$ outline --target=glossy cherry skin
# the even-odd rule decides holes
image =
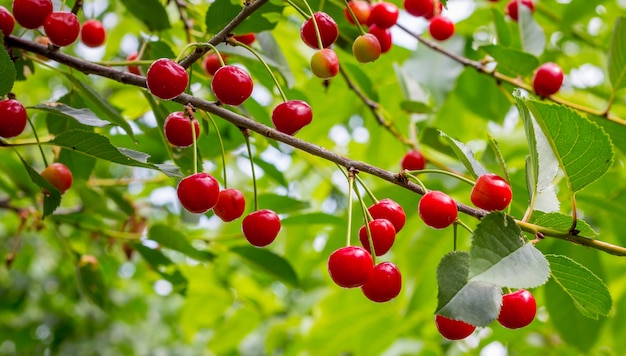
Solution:
[[[188,74],[185,69],[185,68],[173,60],[166,58],[160,58],[153,62],[148,69],[146,76],[147,87],[152,94],[162,99],[167,100],[175,98],[184,92],[187,87],[189,80]]]
[[[230,65],[226,65],[226,66],[219,68],[215,73],[211,82],[211,86],[214,94],[221,103],[235,106],[239,105],[249,98],[253,90],[253,83],[251,77],[244,69]]]
[[[15,21],[13,16],[4,6],[0,6],[0,30],[3,34],[4,37],[9,36],[12,32],[14,28],[15,24]]]
[[[352,11],[360,24],[367,24],[371,13],[371,5],[367,1],[359,0],[349,1],[349,6]],[[344,8],[344,16],[350,24],[354,25],[354,22],[347,8]]]
[[[399,295],[402,285],[402,280],[400,271],[392,262],[384,262],[374,266],[367,280],[361,287],[363,294],[369,299],[375,302],[381,303],[389,301]]]
[[[379,58],[382,52],[382,49],[379,41],[376,36],[370,33],[366,33],[366,34],[358,36],[353,43],[352,48],[353,54],[358,62],[363,63],[373,62]]]
[[[495,174],[489,173],[479,176],[472,190],[470,196],[472,203],[477,207],[485,210],[492,211],[503,210],[508,206],[512,198],[512,191],[510,185],[501,177]]]
[[[333,77],[337,75],[339,71],[339,61],[336,53],[331,49],[325,48],[314,53],[311,58],[310,65],[311,70],[314,75],[319,78],[324,79],[328,79]]]
[[[229,222],[238,218],[242,215],[245,209],[245,198],[242,192],[233,188],[228,188],[220,191],[216,205],[213,207],[213,211],[222,221]]]
[[[460,340],[465,338],[472,334],[475,330],[475,326],[471,325],[459,320],[454,320],[440,315],[436,315],[435,319],[435,323],[437,328],[441,335],[450,340]]]
[[[415,171],[416,170],[421,170],[425,168],[426,161],[423,155],[420,151],[414,150],[409,150],[403,157],[401,161],[401,166],[403,170]]]
[[[43,170],[40,174],[45,179],[56,188],[63,194],[71,187],[73,181],[73,177],[71,172],[68,167],[61,163],[57,162],[51,164]]]
[[[244,218],[242,222],[242,230],[245,237],[251,245],[258,247],[263,247],[268,245],[274,241],[280,231],[281,225],[280,218],[273,210],[263,209],[251,213]]]
[[[67,46],[75,42],[78,37],[80,30],[80,24],[76,15],[70,12],[53,12],[48,15],[44,21],[43,25],[46,35],[52,43],[60,47]]]
[[[392,37],[390,29],[385,29],[381,28],[374,24],[369,27],[368,32],[376,37],[379,41],[381,48],[381,53],[386,53],[391,49],[392,45]]]
[[[510,329],[516,329],[524,327],[530,324],[534,320],[536,313],[536,301],[532,293],[527,290],[521,289],[503,296],[501,309],[497,321],[503,326]]]
[[[181,147],[187,147],[192,145],[194,135],[191,130],[191,121],[183,112],[177,111],[179,112],[173,112],[168,115],[164,123],[164,131],[167,141],[174,146]],[[199,122],[194,118],[193,120],[195,135],[195,139],[197,140],[200,134]]]
[[[337,24],[331,16],[323,12],[317,12],[313,14],[319,30],[323,48],[327,48],[334,43],[337,38],[339,33]],[[301,27],[300,32],[301,38],[305,44],[314,49],[320,49],[319,46],[312,18],[308,18]]]
[[[438,13],[440,13],[443,7],[441,3],[437,0],[404,0],[403,5],[405,10],[411,15],[418,17],[423,17],[427,19],[431,19],[434,15],[435,6],[439,7],[438,8]]]
[[[254,33],[248,33],[246,34],[238,35],[234,35],[233,38],[242,43],[249,46],[256,40],[256,37]]]
[[[374,267],[372,257],[364,248],[356,246],[348,246],[336,250],[329,256],[328,263],[328,269],[331,279],[339,286],[346,288],[353,288],[362,286],[367,280]]]
[[[385,219],[389,221],[393,224],[396,233],[400,232],[405,224],[406,220],[406,215],[401,205],[391,199],[385,198],[374,204],[368,208],[369,213],[372,215],[373,219]]]
[[[455,27],[453,22],[449,19],[445,17],[441,16],[435,16],[430,20],[429,27],[429,32],[433,38],[439,41],[444,41],[448,39],[453,35],[455,31]]]
[[[95,19],[91,19],[84,22],[81,28],[81,42],[87,46],[93,48],[101,46],[105,43],[106,37],[106,31],[100,21]]]
[[[425,224],[436,229],[441,229],[449,226],[454,223],[458,215],[457,205],[455,201],[445,193],[438,191],[428,191],[420,200],[418,206],[419,215]]]
[[[272,113],[272,121],[275,128],[279,131],[289,135],[293,135],[305,126],[311,123],[313,115],[311,108],[306,102],[299,100],[289,100],[276,106]]]
[[[133,65],[131,65],[127,67],[128,71],[129,72],[136,75],[141,75],[141,72],[139,66]],[[132,61],[137,60],[138,55],[135,51],[135,53],[131,53],[131,54],[127,56],[126,60],[128,61]]]
[[[515,21],[518,21],[519,13],[517,0],[511,0],[506,6],[506,11],[511,18]],[[530,9],[531,12],[534,12],[534,3],[530,0],[521,0],[521,4],[525,6]]]
[[[372,6],[370,17],[371,17],[373,23],[379,27],[385,29],[389,28],[396,24],[397,20],[399,16],[399,12],[398,8],[395,4],[388,2],[383,1],[379,2]]]
[[[374,219],[368,223],[371,239],[373,243],[376,256],[381,256],[389,251],[395,241],[396,233],[394,226],[388,219]],[[362,226],[359,231],[359,238],[362,246],[371,254],[372,252],[369,241],[367,230],[365,226]]]
[[[177,190],[177,196],[182,206],[188,211],[192,213],[201,214],[205,213],[216,205],[220,191],[219,184],[215,178],[209,174],[201,172],[185,177],[178,183]]]
[[[208,75],[213,76],[218,69],[222,67],[222,65],[219,58],[220,55],[225,64],[227,56],[222,54],[219,55],[215,53],[210,53],[204,58],[203,63],[203,68]]]
[[[0,101],[0,137],[9,138],[20,135],[24,130],[26,126],[28,118],[25,108],[18,100],[12,99],[8,99]]]
[[[543,97],[551,96],[559,91],[562,85],[564,76],[561,68],[556,63],[548,62],[540,66],[535,73],[533,77],[533,88],[537,94]]]
[[[16,21],[23,27],[27,29],[34,29],[43,25],[46,18],[53,10],[53,5],[51,0],[14,0],[12,6],[12,11]]]

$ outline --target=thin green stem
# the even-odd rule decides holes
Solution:
[[[367,208],[358,188],[358,185],[354,185],[354,190],[361,207],[365,222],[364,221],[365,230],[366,228],[367,237],[374,265],[376,265],[376,253],[370,228],[369,224],[373,219]]]
[[[186,105],[185,108],[185,112],[188,117],[190,121],[191,128],[192,134],[192,144],[193,154],[194,170],[194,174],[198,173],[198,146],[196,141],[198,135],[196,134],[194,122],[195,118],[193,113],[193,109],[191,105]]]
[[[38,136],[37,131],[30,117],[29,116],[27,122],[28,120],[29,125],[31,128],[37,144],[39,150],[43,160],[45,167],[48,167],[48,162],[42,147],[42,145]]]
[[[472,229],[466,224],[461,220],[457,218],[456,222],[455,220],[455,225],[460,225],[462,227],[471,234],[473,234],[474,233]]]
[[[226,166],[225,151],[223,142],[220,131],[219,130],[215,121],[210,113],[204,111],[200,111],[203,116],[206,115],[208,116],[208,119],[212,124],[214,128],[217,135],[220,148],[222,164],[223,168],[223,182],[224,188],[228,188],[227,179],[227,171]]]
[[[413,176],[418,174],[429,173],[434,173],[447,175],[456,178],[473,186],[475,183],[475,181],[456,173],[448,171],[435,169],[425,169],[421,170],[409,171],[408,173]]]
[[[352,9],[349,5],[349,1],[348,0],[344,0],[345,6],[349,13],[349,14],[355,25],[358,29],[361,35],[365,35],[366,32],[363,29],[358,19],[354,13]]]
[[[348,171],[348,204],[347,208],[348,212],[347,235],[346,240],[346,246],[350,246],[351,242],[352,213],[353,195],[354,187],[354,183],[355,171]]]
[[[457,249],[457,242],[458,226],[457,224],[453,224],[453,251],[456,251]]]
[[[422,189],[425,195],[428,191],[428,190],[424,183],[418,178],[407,171],[404,174],[415,181]]]
[[[285,102],[288,100],[280,85],[277,78],[264,59],[253,49],[249,46],[240,42],[235,40],[236,45],[238,46],[242,46],[243,47],[253,54],[262,64],[266,70],[270,75],[278,91],[282,98]]]
[[[361,185],[368,195],[373,202],[374,203],[378,203],[378,200],[373,193],[365,183],[360,176],[357,175],[356,178],[359,184]]]
[[[252,152],[249,137],[250,135],[248,129],[242,129],[241,131],[244,137],[246,144],[247,151],[249,159],[251,166],[251,171],[253,183],[254,205],[254,209],[255,211],[259,210],[259,204],[258,199],[257,186],[255,170],[254,164],[252,156]]]
[[[321,35],[314,13],[312,9],[308,3],[307,0],[303,0],[310,14],[310,18],[312,21],[316,35],[317,43],[318,41],[318,46],[320,50],[324,48],[321,37]]]
[[[292,1],[293,0],[285,0],[288,4],[294,8],[300,15],[306,19],[309,18],[309,15]]]

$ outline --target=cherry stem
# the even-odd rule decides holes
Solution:
[[[309,17],[309,15],[292,1],[293,0],[285,0],[288,4],[292,6],[300,15],[306,19],[310,18]]]
[[[255,170],[254,163],[252,157],[252,152],[249,138],[250,134],[248,129],[242,128],[241,131],[244,137],[246,144],[247,151],[249,159],[251,166],[251,171],[253,183],[254,205],[254,211],[260,210],[259,209],[258,197],[257,190],[257,186]]]
[[[357,175],[356,178],[360,185],[361,185],[368,195],[373,202],[374,203],[378,203],[378,200],[373,193],[365,183],[360,176]]]
[[[376,253],[371,233],[371,230],[369,226],[369,222],[373,220],[373,219],[367,208],[363,199],[360,193],[357,184],[354,188],[355,192],[361,207],[364,217],[365,222],[364,224],[367,234],[368,241],[370,248],[372,259],[375,266],[376,264]]]
[[[185,113],[188,117],[190,121],[192,134],[193,161],[194,163],[194,174],[198,173],[198,146],[196,141],[198,135],[196,134],[194,122],[195,121],[195,117],[193,113],[195,109],[189,104],[185,106]]]
[[[473,231],[470,227],[461,220],[457,218],[455,222],[455,226],[458,225],[459,225],[469,232],[469,233],[473,235],[474,232]]]
[[[312,20],[314,28],[316,35],[317,43],[318,41],[318,46],[320,50],[324,48],[323,45],[320,32],[319,27],[315,18],[314,13],[312,9],[306,0],[303,0],[304,4],[305,4],[310,15],[310,19]]]
[[[453,251],[456,251],[457,249],[457,240],[458,226],[455,222],[455,224],[453,224]]]
[[[249,46],[233,38],[231,38],[228,43],[232,45],[238,46],[242,46],[254,55],[262,64],[266,70],[270,75],[279,93],[284,101],[288,101],[288,100],[277,78],[264,59],[260,55],[260,54]]]
[[[360,34],[363,35],[367,34],[366,33],[363,29],[358,19],[354,13],[352,9],[349,5],[349,1],[348,0],[344,0],[344,1],[346,8],[350,15],[355,25],[358,29]]]
[[[347,208],[348,212],[347,233],[346,242],[346,246],[350,246],[351,236],[352,218],[352,214],[353,194],[354,186],[355,170],[348,170],[348,204]]]
[[[412,177],[419,174],[426,173],[435,173],[447,175],[458,179],[471,185],[475,185],[475,181],[456,173],[448,171],[435,169],[425,169],[421,170],[417,170],[411,171],[406,172]]]
[[[428,190],[424,183],[418,178],[412,174],[408,171],[404,172],[403,173],[403,174],[414,180],[422,189],[425,195],[428,191]]]
[[[30,117],[27,117],[29,125],[30,126],[36,141],[38,147],[42,157],[45,167],[48,167],[48,162],[46,157],[41,143],[34,125]]]
[[[225,151],[223,141],[220,132],[214,119],[210,113],[204,111],[200,111],[203,116],[203,117],[208,116],[208,119],[212,124],[214,128],[218,138],[219,146],[220,144],[221,157],[223,169],[223,182],[224,188],[228,188],[227,179],[227,171],[226,166]]]

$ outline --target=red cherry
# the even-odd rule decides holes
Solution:
[[[215,73],[222,65],[220,61],[219,56],[221,56],[223,62],[227,61],[226,60],[227,56],[222,54],[219,55],[215,53],[209,53],[205,58],[203,62],[203,68],[208,75],[213,76]]]
[[[475,330],[475,326],[471,325],[459,320],[454,320],[440,315],[436,315],[435,319],[435,323],[437,328],[441,335],[450,340],[460,340],[465,338],[472,334]]]
[[[136,75],[141,75],[140,69],[139,66],[134,65],[130,65],[129,67],[128,65],[128,72],[129,72]],[[126,59],[128,61],[133,61],[137,60],[138,55],[135,51],[135,53],[131,53]]]
[[[366,250],[361,247],[355,246],[348,246],[336,250],[329,256],[328,263],[328,269],[331,279],[338,285],[345,288],[353,288],[362,286],[367,280],[373,268],[373,261],[371,256]]]
[[[506,6],[506,11],[511,18],[515,21],[518,21],[519,14],[518,7],[518,0],[511,0]],[[529,9],[530,9],[531,13],[534,12],[534,3],[530,0],[520,0],[521,4],[525,6]]]
[[[374,204],[368,208],[369,213],[372,215],[373,219],[386,219],[392,223],[397,234],[402,229],[405,224],[406,220],[406,215],[401,205],[391,199],[385,198]]]
[[[361,287],[363,293],[368,299],[379,303],[386,302],[396,297],[401,292],[402,280],[399,269],[392,262],[383,262],[373,267],[373,268],[367,280]]]
[[[386,53],[391,49],[392,45],[392,37],[390,29],[385,29],[381,28],[374,24],[369,27],[368,32],[374,35],[379,41],[381,48],[381,53]]]
[[[443,192],[437,191],[428,191],[420,200],[418,206],[419,215],[425,224],[436,229],[441,229],[450,226],[456,219],[458,215],[457,205],[453,199]]]
[[[239,190],[232,188],[228,188],[220,191],[216,205],[213,208],[215,215],[225,222],[229,222],[238,218],[242,215],[245,209],[245,197]]]
[[[403,170],[407,170],[412,171],[417,170],[421,170],[425,168],[425,164],[426,162],[424,157],[420,151],[414,150],[409,150],[404,156],[401,161],[401,166]]]
[[[376,256],[381,256],[388,252],[392,246],[395,240],[396,232],[392,223],[386,219],[374,219],[368,223],[372,242],[373,243]],[[369,242],[367,230],[365,226],[362,226],[359,231],[359,238],[362,245],[370,254],[372,253]]]
[[[455,27],[453,22],[449,19],[445,17],[441,16],[435,16],[430,20],[429,27],[429,32],[433,38],[439,41],[443,41],[449,39],[453,35],[455,31]]]
[[[509,184],[501,177],[495,174],[488,173],[480,176],[472,189],[470,197],[473,204],[477,207],[490,211],[504,210],[508,206],[512,198],[512,191]]]
[[[319,30],[323,48],[327,48],[333,44],[338,37],[338,26],[331,16],[323,12],[315,12],[314,17]],[[300,30],[300,35],[303,42],[313,49],[320,49],[318,43],[317,37],[312,17],[304,22]]]
[[[211,82],[211,86],[214,94],[221,103],[236,106],[242,104],[245,100],[249,98],[253,90],[253,83],[251,77],[244,69],[230,65],[226,65],[226,66],[219,68],[215,73]]]
[[[81,29],[81,40],[86,46],[91,47],[97,47],[101,46],[105,43],[106,37],[106,31],[100,21],[95,19],[91,19],[84,22]]]
[[[439,7],[437,13],[441,13],[443,7],[439,0],[404,0],[403,5],[406,11],[411,15],[418,17],[423,17],[427,19],[431,19],[434,15],[435,11],[435,6]]]
[[[275,128],[279,131],[289,135],[293,135],[305,126],[311,123],[313,114],[310,106],[306,102],[299,100],[289,100],[278,105],[272,112],[272,121]]]
[[[370,33],[366,33],[366,34],[358,36],[353,43],[352,48],[353,54],[359,63],[364,63],[372,62],[380,57],[382,50],[381,45],[377,37]]]
[[[61,47],[70,45],[77,39],[80,31],[80,24],[76,15],[70,12],[53,12],[48,15],[44,21],[43,25],[46,35],[53,44]]]
[[[560,67],[556,63],[548,62],[540,66],[535,73],[533,79],[533,88],[537,94],[543,97],[551,96],[559,91],[562,85],[563,79],[563,73]]]
[[[0,101],[0,137],[8,138],[20,135],[24,130],[27,123],[27,114],[23,105],[18,101],[14,99],[8,99]]]
[[[46,18],[53,10],[53,5],[51,0],[14,0],[12,6],[12,11],[16,21],[23,27],[27,29],[34,29],[43,25]]]
[[[182,94],[187,87],[189,80],[188,74],[183,66],[172,60],[167,58],[160,58],[153,62],[148,69],[146,76],[147,87],[152,94],[162,99],[167,100],[172,99]]]
[[[397,20],[399,16],[399,12],[398,8],[395,4],[388,2],[383,1],[379,2],[372,6],[370,17],[372,18],[373,23],[379,27],[384,29],[389,28],[396,24]]]
[[[66,192],[71,186],[73,181],[73,177],[71,172],[68,167],[61,163],[56,162],[51,164],[47,167],[40,173],[42,177],[59,190],[62,194]]]
[[[503,326],[510,329],[515,329],[524,327],[530,324],[534,320],[536,313],[536,301],[532,293],[527,290],[521,289],[503,296],[501,309],[497,321]]]
[[[219,184],[215,178],[209,174],[205,173],[197,173],[184,178],[178,183],[177,190],[177,196],[182,206],[189,212],[200,214],[204,213],[212,208],[216,205],[220,191]]]
[[[246,33],[248,34],[237,35],[233,35],[233,38],[242,43],[249,46],[256,40],[256,37],[254,33]]]
[[[274,241],[280,230],[281,226],[280,218],[273,210],[263,209],[251,213],[244,218],[242,222],[242,230],[245,237],[251,245],[258,247],[263,247],[268,245]]]
[[[15,22],[13,16],[4,6],[0,6],[0,31],[3,33],[4,37],[11,35],[12,32],[14,28]]]
[[[352,11],[360,24],[367,24],[369,18],[371,13],[371,6],[369,2],[362,0],[349,1],[349,6]],[[354,25],[354,22],[347,8],[344,8],[344,15],[347,20],[350,24]]]
[[[193,136],[191,125],[191,120],[183,112],[177,111],[179,112],[173,112],[168,115],[164,123],[164,131],[167,141],[174,146],[181,147],[187,147],[193,144]],[[193,121],[196,141],[200,134],[199,122],[194,118]]]
[[[328,79],[333,77],[337,75],[339,71],[339,63],[337,55],[332,49],[325,48],[314,53],[311,58],[310,65],[312,72],[316,77],[323,79]]]

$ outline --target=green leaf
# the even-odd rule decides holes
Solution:
[[[511,34],[508,26],[501,11],[494,7],[491,12],[492,12],[493,19],[496,31],[497,38],[498,44],[509,47],[511,43]]]
[[[15,66],[11,60],[4,45],[0,51],[0,96],[3,96],[10,92],[13,87],[14,83],[16,79],[16,71]],[[4,43],[3,35],[0,32],[0,43]]]
[[[73,108],[65,104],[56,102],[51,102],[29,107],[31,109],[35,109],[56,114],[73,119],[84,125],[98,127],[103,127],[109,125],[110,122],[99,119],[91,110],[84,108],[79,109]]]
[[[623,17],[618,17],[613,30],[609,52],[608,63],[608,70],[609,78],[613,87],[613,92],[615,92],[622,88],[626,85],[626,19]]]
[[[534,224],[561,231],[568,231],[572,225],[572,218],[573,217],[556,212],[548,213],[535,212],[531,221]],[[586,222],[578,218],[576,227],[579,231],[579,235],[585,237],[594,238],[598,236],[598,233]]]
[[[487,171],[475,158],[473,153],[470,148],[466,145],[460,142],[449,136],[442,131],[439,131],[440,135],[449,145],[455,153],[458,158],[464,165],[468,171],[472,176],[477,177],[481,175],[486,173]]]
[[[162,246],[182,253],[194,259],[201,261],[211,261],[216,257],[213,253],[196,249],[187,241],[186,236],[179,231],[165,225],[158,224],[151,227],[148,232],[148,238],[158,243]]]
[[[175,292],[185,295],[188,284],[188,280],[180,271],[174,263],[160,251],[138,243],[132,243],[131,245],[153,269],[156,272],[166,280],[171,283]]]
[[[265,174],[273,179],[282,186],[288,187],[288,183],[284,176],[283,172],[279,171],[276,166],[265,161],[259,158],[253,158],[254,163],[258,166],[263,170]]]
[[[546,36],[544,31],[540,25],[535,20],[532,13],[528,7],[524,6],[519,6],[518,13],[519,11],[519,19],[518,24],[520,32],[522,47],[524,51],[539,57],[544,51],[546,43]]]
[[[268,250],[249,246],[233,246],[230,250],[254,265],[254,267],[258,267],[270,274],[278,278],[284,282],[293,286],[298,286],[299,282],[295,271],[289,262],[282,257]]]
[[[565,32],[571,32],[571,26],[577,21],[584,17],[592,15],[595,11],[597,6],[602,4],[606,0],[572,0],[567,6],[561,17],[560,21],[555,23]]]
[[[285,226],[290,225],[311,225],[315,224],[326,225],[341,225],[345,224],[345,220],[341,218],[334,215],[327,214],[319,212],[312,213],[303,214],[295,215],[291,215],[281,220],[281,225]]]
[[[404,100],[400,102],[400,105],[401,109],[409,113],[414,114],[422,114],[431,113],[432,109],[428,103],[421,102],[408,100]]]
[[[287,84],[287,88],[292,88],[296,83],[296,81],[290,66],[281,48],[273,35],[269,30],[256,35],[257,42],[261,48],[264,58],[267,58],[273,65],[276,70],[275,73],[281,75]]]
[[[159,31],[171,28],[167,13],[163,5],[157,0],[123,0],[121,1],[129,12],[134,16],[146,24],[146,25],[150,31]]]
[[[525,102],[545,136],[555,155],[561,168],[564,172],[569,186],[572,192],[576,192],[603,176],[612,165],[614,153],[612,144],[608,135],[597,125],[573,110],[564,106],[550,104],[534,100],[525,100]]]
[[[586,318],[597,319],[601,316],[607,316],[611,309],[612,305],[612,299],[607,287],[604,282],[591,271],[584,266],[566,256],[558,255],[547,255],[546,257],[550,263],[552,277],[557,284],[571,297],[576,307]]]
[[[243,21],[236,29],[236,34],[255,33],[274,29],[278,21],[281,17],[276,15],[282,14],[284,6],[269,2],[262,6],[250,16]],[[235,4],[229,0],[217,0],[210,5],[205,18],[206,30],[207,33],[215,34],[224,28],[243,8],[239,3]]]
[[[86,255],[82,255],[78,261],[77,270],[78,279],[81,290],[92,302],[101,308],[104,309],[106,305],[107,299],[106,300],[107,293],[101,269],[100,269],[98,261],[94,256]]]
[[[44,218],[53,213],[60,204],[61,200],[61,194],[59,190],[50,183],[44,178],[36,171],[20,156],[21,161],[28,174],[33,182],[46,191],[43,195],[44,198],[43,203],[43,218]]]
[[[279,214],[284,213],[292,213],[296,211],[305,209],[309,207],[311,203],[304,201],[298,200],[294,198],[288,196],[272,194],[260,194],[258,198],[259,199],[259,203],[262,208],[270,209]]]
[[[510,73],[521,76],[526,76],[533,72],[539,65],[539,60],[534,56],[528,53],[513,49],[495,45],[489,45],[487,46],[481,46],[480,49],[494,58],[497,63],[497,70],[507,73]]]

